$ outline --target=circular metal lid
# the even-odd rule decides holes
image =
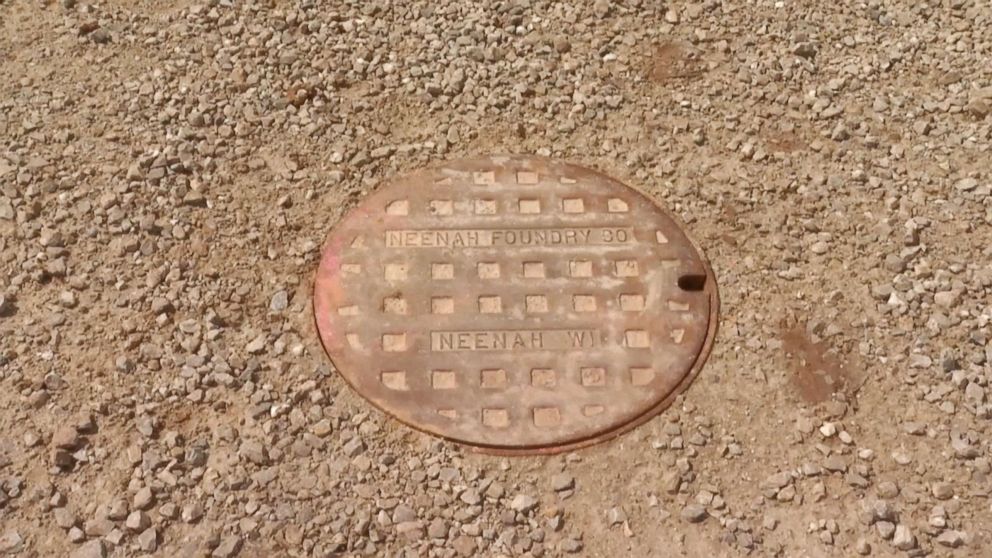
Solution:
[[[554,452],[610,438],[654,416],[688,385],[706,358],[715,333],[718,296],[711,268],[670,214],[638,191],[591,169],[542,158],[509,156],[460,160],[398,177],[367,198],[335,227],[326,241],[315,284],[314,312],[322,344],[341,375],[367,400],[410,426],[451,440],[504,453]]]

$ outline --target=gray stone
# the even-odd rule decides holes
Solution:
[[[936,539],[937,543],[945,547],[956,548],[963,545],[965,541],[965,534],[962,532],[954,530],[947,530],[940,534]]]
[[[699,523],[705,520],[708,516],[706,509],[701,505],[690,503],[685,506],[680,513],[681,518],[691,523]]]
[[[520,513],[526,513],[536,508],[538,504],[538,500],[532,496],[525,494],[517,494],[512,500],[510,504],[511,509]]]
[[[417,520],[417,514],[415,510],[406,504],[400,504],[394,509],[392,517],[392,523],[398,523],[409,522]]]
[[[564,473],[559,473],[553,476],[551,480],[552,490],[559,492],[573,489],[575,485],[575,481],[572,475],[562,472]]]
[[[970,191],[974,189],[978,186],[978,179],[968,177],[960,180],[955,184],[955,188],[960,191]]]
[[[847,465],[844,461],[842,457],[838,455],[833,455],[824,460],[823,467],[827,470],[833,472],[845,472],[847,469]]]
[[[52,442],[56,447],[70,450],[75,449],[80,446],[81,440],[79,435],[74,427],[67,425],[63,425],[56,430],[52,437]]]
[[[215,548],[211,554],[212,558],[231,558],[237,555],[242,546],[242,539],[237,535],[229,535],[221,540],[220,544]]]
[[[907,551],[916,547],[916,539],[907,526],[903,524],[900,524],[896,526],[892,541],[892,544],[899,550]]]
[[[84,523],[83,530],[87,536],[94,537],[100,537],[108,535],[115,527],[114,523],[108,519],[104,518],[98,518],[89,520]]]
[[[349,457],[355,457],[364,452],[366,448],[364,442],[359,438],[355,437],[348,441],[342,448],[345,454]]]
[[[984,403],[986,398],[985,389],[975,382],[970,382],[965,389],[965,397],[971,402],[976,405]]]
[[[14,209],[10,200],[5,197],[0,196],[0,220],[6,220],[11,221],[15,218],[15,213]]]
[[[580,552],[583,548],[583,543],[580,539],[573,537],[568,537],[559,542],[559,547],[563,552],[568,553],[576,553]]]
[[[128,514],[128,503],[122,498],[118,498],[113,501],[107,514],[107,517],[112,520],[117,521],[125,519]]]
[[[461,493],[459,499],[463,502],[469,505],[476,505],[480,503],[482,499],[477,489],[469,488]]]
[[[896,498],[899,494],[899,487],[895,482],[889,481],[883,481],[878,483],[877,490],[879,497],[884,498]]]
[[[622,523],[628,520],[627,514],[625,512],[622,507],[614,507],[607,511],[607,517],[609,526],[614,526]]]
[[[173,502],[168,502],[161,505],[158,510],[159,515],[164,518],[169,519],[173,519],[177,517],[178,513],[178,507]]]
[[[14,530],[8,530],[0,538],[0,553],[7,554],[15,554],[20,552],[23,548],[24,540],[20,533]]]
[[[282,312],[288,307],[289,301],[289,295],[287,291],[283,290],[278,290],[272,297],[270,303],[270,310],[277,312]]]
[[[128,515],[124,525],[131,531],[135,532],[139,531],[143,531],[151,525],[151,521],[148,515],[142,511],[135,511]]]
[[[63,529],[68,529],[76,525],[78,521],[77,517],[69,508],[63,507],[54,509],[54,516],[56,524]]]
[[[148,510],[153,504],[155,499],[152,490],[148,487],[144,487],[135,494],[133,501],[133,508],[139,510]]]
[[[244,458],[257,465],[267,465],[269,462],[269,457],[265,448],[260,442],[253,440],[246,440],[242,442],[238,453]]]
[[[151,527],[143,531],[137,538],[139,545],[142,551],[149,553],[155,552],[158,547],[158,534],[155,528]]]
[[[946,500],[951,498],[954,494],[953,486],[947,482],[936,482],[931,486],[931,491],[935,498],[939,500]]]
[[[183,507],[181,515],[182,520],[187,523],[192,523],[197,521],[204,516],[204,511],[202,505],[198,502],[194,502],[187,504]]]
[[[70,558],[105,558],[107,554],[107,550],[106,543],[101,539],[95,539],[84,544],[75,550],[70,556]]]
[[[443,519],[439,518],[435,518],[429,525],[427,530],[428,536],[432,539],[442,539],[447,537],[448,529]]]
[[[407,521],[395,524],[395,528],[398,536],[400,536],[409,541],[416,541],[421,540],[425,537],[425,532],[422,521],[417,520],[413,521]]]

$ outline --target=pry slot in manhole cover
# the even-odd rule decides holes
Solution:
[[[455,441],[502,453],[556,452],[603,440],[636,426],[664,409],[698,372],[708,354],[716,330],[717,288],[709,265],[670,214],[641,193],[599,172],[550,159],[512,156],[461,160],[396,178],[363,201],[334,228],[325,244],[315,284],[314,312],[322,344],[339,372],[356,391],[381,409],[412,427]]]

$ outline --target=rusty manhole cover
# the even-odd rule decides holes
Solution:
[[[456,161],[393,179],[348,214],[329,235],[316,279],[314,299],[316,322],[325,350],[348,383],[376,406],[413,427],[459,442],[505,453],[551,452],[607,439],[650,418],[669,404],[700,370],[715,335],[718,296],[710,266],[670,215],[641,193],[593,170],[544,158],[492,157]]]

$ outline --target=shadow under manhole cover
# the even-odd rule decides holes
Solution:
[[[412,427],[461,443],[500,453],[551,453],[605,440],[636,426],[663,410],[700,370],[714,339],[718,301],[717,287],[709,265],[670,214],[641,193],[599,172],[554,160],[526,157],[492,157],[460,160],[395,178],[361,203],[334,228],[325,244],[315,284],[314,307],[317,327],[325,350],[348,383],[377,407]]]

